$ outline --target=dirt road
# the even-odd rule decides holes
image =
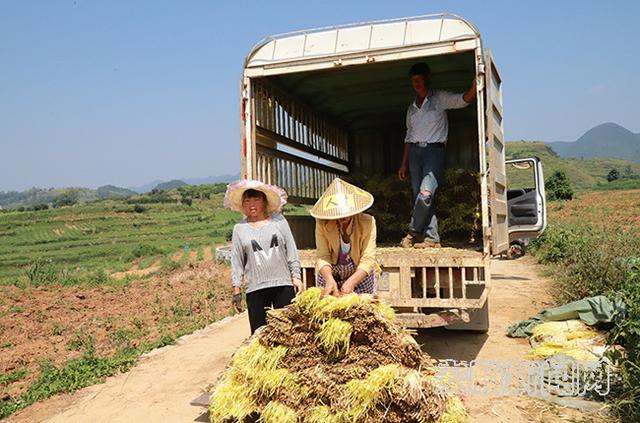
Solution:
[[[109,378],[106,383],[84,389],[72,395],[58,396],[32,406],[9,418],[10,422],[131,422],[189,422],[199,418],[204,410],[189,405],[190,401],[206,389],[223,369],[236,349],[250,333],[245,313],[213,325],[180,341],[177,345],[166,347],[142,358],[139,364],[128,373]],[[531,258],[527,257],[514,261],[493,261],[493,281],[490,297],[491,328],[486,335],[437,329],[421,331],[417,340],[424,345],[423,349],[435,358],[451,358],[459,360],[486,359],[527,359],[529,348],[527,341],[508,338],[504,335],[507,326],[552,304],[547,293],[548,282],[538,274],[539,269]],[[472,422],[551,422],[580,417],[579,413],[523,397],[489,398],[476,396],[465,398]]]

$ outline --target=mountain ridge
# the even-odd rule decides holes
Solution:
[[[611,158],[629,160],[636,163],[640,163],[640,133],[635,133],[616,123],[612,122],[605,122],[588,130],[575,141],[561,141],[547,142],[560,157],[567,158],[589,159],[600,158]]]

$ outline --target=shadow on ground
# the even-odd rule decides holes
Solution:
[[[451,359],[469,361],[476,359],[480,351],[488,338],[487,334],[468,331],[457,331],[447,330],[443,328],[433,328],[429,329],[420,329],[415,337],[416,340],[421,346],[422,351],[426,353],[434,359]]]

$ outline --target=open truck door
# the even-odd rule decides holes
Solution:
[[[508,188],[507,193],[508,225],[509,240],[511,247],[508,256],[515,254],[524,247],[529,239],[539,237],[546,227],[547,221],[544,179],[541,160],[536,157],[506,161]]]
[[[505,164],[505,147],[503,121],[502,86],[502,79],[490,52],[486,52],[486,71],[485,75],[486,99],[485,111],[486,115],[486,136],[488,147],[488,165],[490,170],[488,174],[489,207],[491,255],[499,255],[507,252],[509,248],[507,199],[507,188]]]

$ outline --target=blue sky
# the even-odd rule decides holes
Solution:
[[[636,19],[640,14],[640,2],[564,1],[513,2],[469,1],[139,1],[51,1],[1,0],[0,5],[0,190],[20,190],[35,186],[59,186],[140,185],[159,178],[197,177],[237,172],[239,164],[239,132],[238,89],[243,59],[254,44],[269,34],[320,26],[448,11],[463,15],[477,26],[500,67],[504,79],[505,127],[507,139],[547,140],[573,140],[598,123],[613,121],[639,133],[640,53]]]

